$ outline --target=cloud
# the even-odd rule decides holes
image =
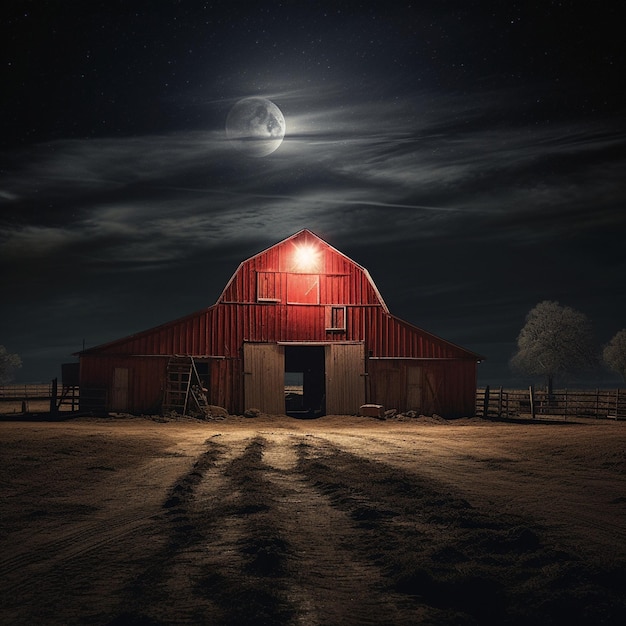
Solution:
[[[7,228],[0,232],[0,258],[18,258],[25,256],[37,258],[46,257],[72,244],[80,235],[76,232],[69,229],[43,226],[19,226],[13,229]]]
[[[563,232],[579,233],[593,224],[623,224],[622,212],[614,204],[623,192],[623,150],[625,136],[600,123],[525,125],[498,120],[489,122],[494,112],[493,98],[484,95],[439,97],[435,108],[428,93],[406,99],[373,101],[344,99],[341,107],[333,101],[341,87],[333,84],[316,95],[304,88],[267,94],[290,110],[287,119],[289,134],[277,152],[263,159],[244,158],[230,147],[221,128],[136,137],[56,141],[20,154],[4,182],[2,195],[9,209],[3,223],[0,256],[13,259],[69,252],[100,266],[124,263],[137,268],[182,261],[199,250],[209,251],[223,243],[259,239],[276,240],[304,227],[369,242],[425,240],[432,237],[456,238],[460,233],[475,240],[508,241],[518,244],[559,237]]]
[[[62,140],[43,145],[38,145],[16,156],[14,168],[19,170],[7,179],[8,194],[16,198],[26,198],[43,194],[77,194],[89,190],[105,190],[124,187],[136,183],[165,180],[187,172],[200,164],[209,167],[222,157],[229,149],[220,133],[200,132],[188,132],[160,136],[132,137],[101,139]]]
[[[0,190],[0,200],[13,201],[18,199],[18,197],[16,194],[2,190]]]

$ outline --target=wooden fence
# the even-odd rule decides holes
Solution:
[[[50,398],[53,391],[53,381],[46,383],[12,384],[4,385],[0,385],[0,399],[14,400],[43,399]]]
[[[557,390],[549,394],[545,391],[535,390],[532,386],[525,390],[505,389],[501,388],[491,389],[487,387],[477,389],[476,404],[476,416],[495,418],[513,418],[522,417],[534,419],[545,417],[565,419],[573,417],[603,419],[626,419],[626,389],[601,390]]]
[[[626,420],[626,389],[600,390],[558,390],[549,395],[546,391],[535,390],[532,386],[527,389],[479,388],[476,395],[476,415],[491,418],[538,418],[565,419],[573,417],[584,418]],[[28,400],[51,400],[51,410],[64,409],[74,411],[79,408],[79,396],[82,395],[82,408],[102,410],[105,403],[105,390],[83,389],[80,395],[78,386],[59,386],[56,380],[47,383],[0,385],[0,401],[20,400],[28,411]]]
[[[79,389],[77,385],[59,385],[57,379],[54,379],[48,383],[34,383],[20,384],[0,385],[0,402],[7,401],[17,401],[22,403],[22,411],[27,412],[30,410],[29,401],[41,400],[42,401],[48,400],[50,403],[50,408],[51,412],[64,409],[73,411],[78,410],[79,404]]]

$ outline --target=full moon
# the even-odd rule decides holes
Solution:
[[[250,156],[259,157],[267,156],[276,150],[282,143],[285,133],[285,120],[281,111],[274,103],[267,99],[259,97],[250,97],[238,101],[231,109],[226,120],[226,134],[233,145],[242,152]]]

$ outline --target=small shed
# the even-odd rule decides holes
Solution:
[[[390,409],[451,417],[474,414],[478,355],[427,332],[392,315],[367,271],[306,228],[241,263],[213,306],[162,325],[79,353],[81,408],[134,413],[157,413],[169,410],[185,411],[190,403],[218,405],[235,414],[253,407],[270,414],[356,414],[363,404],[379,404]]]

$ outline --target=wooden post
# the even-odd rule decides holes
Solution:
[[[595,412],[595,418],[597,419],[599,416],[599,390],[600,389],[596,388],[596,393]]]
[[[530,386],[529,387],[529,395],[530,403],[531,415],[533,420],[536,418],[535,407],[534,390],[532,385]]]
[[[55,377],[52,381],[51,389],[50,406],[50,413],[54,415],[57,411],[57,401],[58,385],[58,381]]]
[[[483,417],[486,418],[488,417],[489,403],[489,395],[490,391],[489,386],[488,384],[485,388],[484,396],[483,401]]]
[[[499,387],[498,404],[498,417],[502,418],[502,398],[503,390],[502,386]]]

